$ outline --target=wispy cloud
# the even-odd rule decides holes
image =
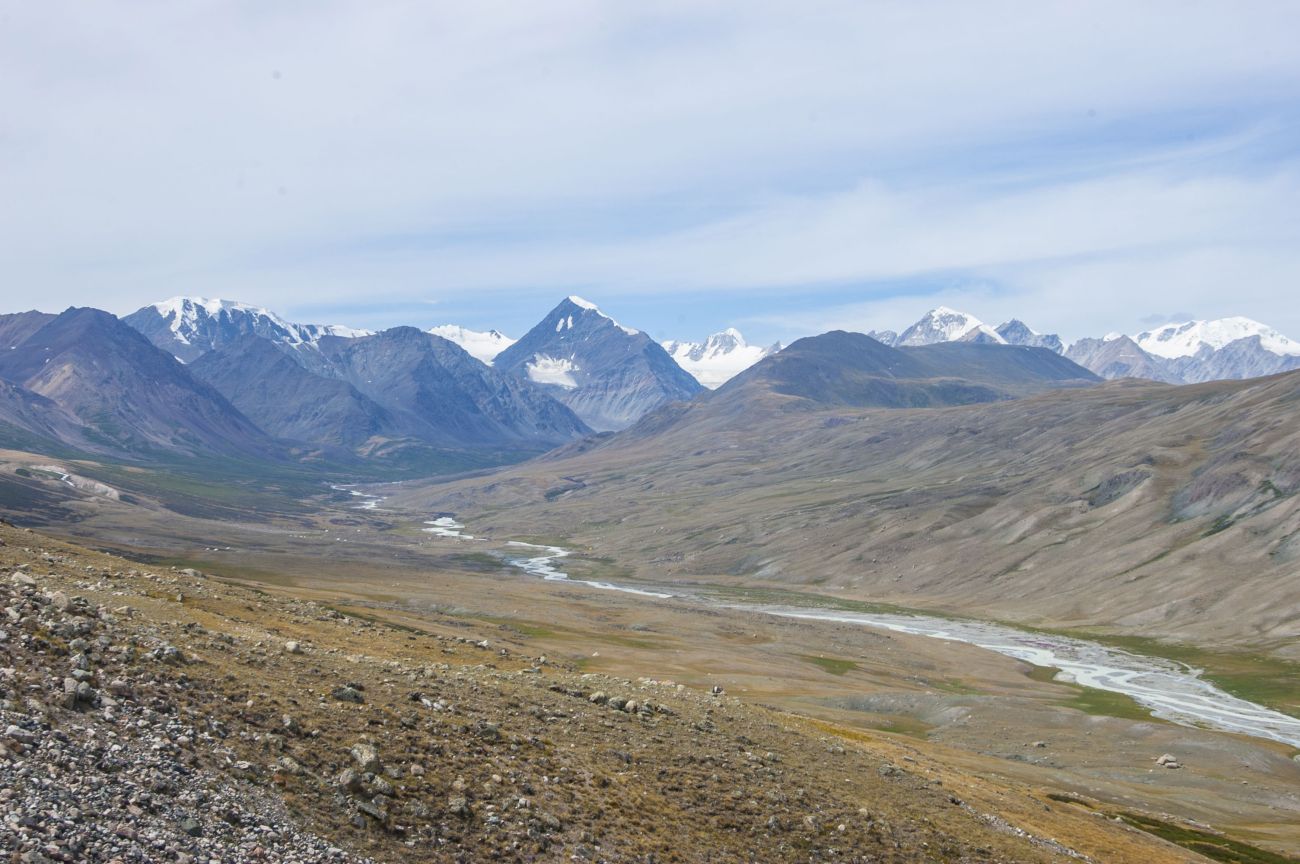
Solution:
[[[865,324],[899,326],[940,298],[991,319],[1019,313],[1038,327],[1080,332],[1127,328],[1158,308],[1249,314],[1300,334],[1300,308],[1287,301],[1300,275],[1300,146],[1300,8],[1291,3],[918,4],[683,2],[649,6],[573,1],[542,4],[172,4],[145,13],[130,5],[19,4],[6,9],[0,40],[0,258],[8,307],[91,303],[122,311],[177,292],[241,297],[293,312],[320,308],[394,324],[432,300],[457,315],[483,295],[533,299],[540,312],[560,290],[636,299],[670,291],[719,324],[742,313],[781,337],[852,315]],[[647,303],[648,328],[678,325]]]

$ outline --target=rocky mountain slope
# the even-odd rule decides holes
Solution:
[[[90,308],[71,308],[37,328],[12,350],[0,352],[0,377],[55,404],[65,416],[75,418],[81,429],[79,437],[94,441],[97,450],[122,454],[254,456],[269,457],[279,452],[270,439],[209,385],[196,379],[174,358],[150,344],[142,335],[110,314]],[[63,443],[75,446],[81,442],[60,436]],[[28,407],[44,404],[25,399]]]
[[[15,350],[31,335],[54,319],[55,315],[33,310],[19,313],[0,315],[0,351]]]
[[[324,336],[349,337],[367,335],[371,332],[338,325],[303,325],[289,322],[269,310],[235,301],[194,297],[174,297],[142,308],[122,319],[145,336],[156,346],[174,355],[183,362],[192,362],[205,353],[236,341],[243,337],[253,335],[296,348],[311,348]]]
[[[690,399],[704,388],[689,374],[679,367],[662,347],[643,333],[620,325],[588,301],[571,296],[555,307],[539,324],[494,359],[495,369],[532,383],[570,407],[588,426],[599,431],[624,429],[651,410],[667,402]]]
[[[838,595],[1039,624],[1114,628],[1116,632],[1259,648],[1295,656],[1300,634],[1300,585],[1293,577],[1300,551],[1300,423],[1300,374],[1180,387],[1120,382],[993,403],[915,410],[864,408],[840,396],[847,373],[773,374],[786,366],[803,365],[799,342],[738,377],[711,397],[654,414],[625,435],[568,449],[542,461],[477,480],[421,487],[396,500],[402,505],[456,513],[486,531],[546,533],[589,545],[649,578],[812,586]],[[934,348],[1008,353],[995,346],[947,345]],[[882,344],[874,355],[891,358]]]
[[[714,389],[764,358],[781,350],[782,346],[779,342],[767,347],[748,344],[741,333],[732,327],[711,335],[702,343],[673,340],[662,342],[662,346],[679,366],[688,372],[707,388]]]
[[[913,747],[646,677],[634,680],[587,674],[528,653],[514,632],[431,611],[399,628],[368,614],[246,589],[198,572],[145,567],[0,524],[0,606],[4,611],[0,645],[0,850],[21,861],[572,861],[864,861],[1037,862],[1080,860],[1158,864],[1204,859],[1081,808],[1060,806],[1032,787],[977,776]]]
[[[1168,383],[1180,383],[1179,378],[1170,367],[1168,362],[1147,353],[1129,337],[1120,335],[1105,339],[1082,339],[1072,344],[1065,352],[1065,356],[1105,379],[1137,378]]]
[[[1063,354],[1065,349],[1060,337],[1054,334],[1040,334],[1018,319],[1013,319],[998,326],[995,331],[1007,344],[1024,346],[1045,348],[1059,354]]]
[[[537,452],[578,437],[589,431],[569,409],[530,386],[490,369],[448,340],[411,328],[394,328],[374,335],[352,338],[322,337],[309,352],[296,351],[253,336],[205,356],[194,364],[194,372],[215,385],[276,434],[287,438],[348,446],[373,455],[408,450],[412,443],[449,449],[486,450],[509,448]]]
[[[346,382],[311,372],[294,355],[261,336],[247,335],[204,354],[189,366],[190,372],[228,397],[234,405],[262,429],[279,438],[322,445],[355,448],[378,434],[400,434],[391,413]]]

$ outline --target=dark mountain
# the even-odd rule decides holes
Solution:
[[[381,407],[388,415],[374,418],[378,434],[404,435],[443,445],[479,449],[506,447],[535,450],[546,449],[591,432],[572,411],[534,388],[479,362],[457,344],[411,327],[398,327],[370,336],[355,338],[323,337],[312,368],[315,373],[348,385],[372,404]]]
[[[605,431],[625,428],[651,410],[667,402],[690,399],[704,389],[692,376],[680,368],[664,349],[644,333],[621,326],[590,303],[577,297],[566,298],[526,335],[496,356],[493,367],[505,373],[531,382],[567,405],[593,429]]]
[[[279,438],[330,446],[354,448],[376,435],[395,433],[395,423],[390,413],[348,383],[308,371],[291,352],[260,336],[246,335],[198,358],[189,368],[193,375],[211,384],[262,429]]]
[[[269,310],[234,301],[193,297],[176,297],[141,308],[122,320],[143,334],[156,346],[187,363],[192,362],[207,352],[234,343],[247,336],[258,336],[276,343],[299,348],[313,348],[320,338],[327,336],[353,337],[370,333],[338,325],[303,325],[289,322]]]
[[[0,441],[5,446],[42,452],[54,452],[62,446],[88,451],[96,449],[93,443],[85,438],[80,423],[51,400],[4,380],[0,380]]]
[[[0,315],[0,352],[15,349],[34,333],[57,316],[33,310],[20,313]]]
[[[716,391],[716,397],[730,400],[750,398],[756,389],[796,397],[820,405],[902,408],[950,406],[1008,399],[1049,389],[1093,383],[1099,380],[1088,371],[1046,349],[967,342],[950,342],[895,349],[863,334],[836,331],[799,340],[777,354],[769,356]]]
[[[85,435],[107,449],[137,454],[150,451],[196,455],[267,455],[275,451],[272,442],[214,389],[190,375],[180,363],[111,314],[91,308],[70,308],[27,336],[18,349],[0,352],[0,377],[49,400],[81,424]]]

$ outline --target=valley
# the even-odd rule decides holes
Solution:
[[[1000,784],[1023,785],[1095,808],[1145,814],[1164,823],[1213,826],[1247,843],[1284,851],[1300,848],[1294,829],[1299,820],[1300,749],[1259,735],[1227,734],[1160,718],[1160,711],[1116,693],[1056,680],[1054,669],[982,648],[918,634],[914,616],[903,631],[861,625],[865,617],[879,625],[908,610],[883,606],[873,610],[830,592],[804,592],[647,580],[597,547],[557,547],[569,541],[546,531],[497,534],[464,517],[394,509],[404,483],[339,490],[321,489],[292,517],[211,520],[161,511],[146,519],[137,505],[83,496],[75,503],[80,518],[49,527],[76,541],[165,567],[193,568],[276,597],[322,604],[403,633],[420,633],[442,621],[593,675],[676,681],[703,693],[717,685],[731,697],[823,723],[848,745],[929,761]],[[1154,761],[1168,752],[1182,767],[1168,770]]]
[[[433,861],[489,850],[509,860],[549,860],[559,854],[617,860],[742,860],[755,843],[775,861],[863,854],[887,805],[897,860],[924,860],[932,843],[946,860],[1193,860],[1284,862],[1300,850],[1300,545],[1300,440],[1293,420],[1300,373],[1178,386],[1095,374],[1065,357],[1061,341],[1012,324],[994,329],[945,309],[893,338],[834,331],[752,354],[752,365],[727,366],[742,337],[668,350],[572,296],[518,341],[451,328],[356,331],[291,323],[252,307],[180,303],[140,333],[95,310],[12,318],[14,407],[0,460],[0,515],[75,546],[72,555],[114,555],[113,572],[150,571],[220,605],[252,596],[267,634],[285,633],[285,615],[308,643],[344,639],[349,665],[425,679],[479,707],[440,744],[430,780],[397,786],[405,768],[358,784],[328,779],[342,767],[295,748],[294,766],[317,758],[310,782],[274,781],[296,830],[387,861],[417,838]],[[641,705],[666,686],[686,701],[659,713],[694,724],[650,745],[658,765],[722,766],[695,733],[712,734],[724,704],[749,731],[771,723],[786,730],[798,764],[755,754],[752,731],[736,733],[743,753],[781,788],[690,798],[701,815],[685,853],[658,838],[666,822],[630,823],[629,800],[572,734],[606,736],[623,766],[657,797],[749,780],[744,770],[643,773],[631,731],[584,714]],[[524,706],[577,773],[596,815],[507,816],[514,804],[484,792],[477,810],[465,775],[481,770],[449,756],[452,741],[511,724]],[[424,660],[457,652],[446,640],[531,663],[504,675],[495,660],[444,677],[387,657],[405,642]],[[875,781],[905,776],[927,764],[927,787],[975,822],[937,823],[933,805],[882,793]],[[239,779],[250,801],[268,791],[256,778],[285,774],[253,747]],[[550,676],[547,692],[579,697],[584,711],[543,707],[518,676]],[[214,693],[259,688],[256,663],[203,684]],[[164,629],[202,656],[210,649],[162,611],[136,639]],[[379,682],[335,672],[365,705]],[[815,812],[797,818],[789,802],[816,785]],[[875,767],[835,780],[849,753]],[[171,401],[133,393],[154,375]],[[17,713],[21,730],[64,723],[57,711],[47,722]],[[675,364],[677,355],[711,377],[706,388]],[[284,682],[300,707],[323,697]],[[664,721],[653,708],[631,712],[650,729]],[[498,790],[503,762],[480,785]],[[301,627],[304,608],[328,625]],[[406,715],[402,729],[436,727]],[[609,688],[638,691],[610,702]]]

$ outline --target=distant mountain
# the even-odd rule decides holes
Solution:
[[[620,325],[589,302],[571,295],[552,310],[540,323],[495,358],[495,369],[532,383],[570,407],[591,428],[603,431],[626,428],[652,409],[670,401],[690,399],[704,388],[677,364],[666,351],[646,334]]]
[[[672,340],[662,342],[662,346],[679,366],[691,374],[704,386],[711,389],[717,388],[740,372],[767,356],[781,350],[780,342],[766,348],[748,344],[740,332],[732,327],[712,335],[702,343]]]
[[[862,334],[837,331],[799,340],[735,377],[713,395],[721,403],[753,402],[766,392],[802,399],[816,405],[899,408],[937,407],[997,401],[1062,387],[1088,385],[1100,380],[1088,371],[1046,349],[977,343],[938,343],[924,346],[893,348]]]
[[[1137,344],[1149,354],[1170,359],[1196,356],[1207,348],[1215,352],[1241,340],[1256,340],[1259,349],[1278,356],[1300,356],[1300,343],[1290,339],[1268,326],[1244,317],[1231,317],[1217,320],[1199,320],[1167,324],[1154,330],[1144,332],[1134,337]]]
[[[544,449],[587,434],[590,430],[570,409],[539,391],[477,361],[454,342],[408,327],[400,327],[353,339],[321,339],[320,348],[325,373],[348,384],[393,415],[396,430],[426,441],[471,448],[512,446],[527,449]]]
[[[205,353],[249,335],[253,335],[291,346],[315,346],[323,336],[353,337],[367,335],[370,331],[358,330],[340,325],[306,325],[290,323],[269,310],[234,301],[193,297],[175,297],[143,308],[121,319],[144,335],[155,345],[187,363],[192,362]]]
[[[203,355],[188,367],[192,374],[212,385],[262,429],[279,438],[321,445],[355,448],[378,434],[394,431],[393,419],[388,411],[344,381],[332,379],[308,370],[293,353],[260,336],[247,335]]]
[[[1122,335],[1112,335],[1102,339],[1088,338],[1073,343],[1065,353],[1066,357],[1105,379],[1140,378],[1168,383],[1179,383],[1179,377],[1167,361],[1149,354],[1130,338]]]
[[[471,330],[457,325],[440,325],[429,329],[427,332],[458,344],[474,357],[491,366],[497,355],[516,342],[495,329],[484,332]]]
[[[69,446],[82,451],[91,452],[99,448],[85,436],[81,423],[51,400],[8,381],[0,379],[0,440],[6,448],[52,452],[62,446]]]
[[[162,452],[190,455],[269,455],[277,451],[270,439],[210,386],[194,378],[175,358],[152,345],[146,338],[108,312],[87,308],[70,308],[27,336],[16,350],[0,351],[0,377],[46,399],[81,425],[85,436],[103,448],[126,453]]]
[[[1040,347],[1062,354],[1104,378],[1136,377],[1176,384],[1264,376],[1300,368],[1300,343],[1261,323],[1241,317],[1171,323],[1131,338],[1114,333],[1102,338],[1084,338],[1066,348],[1057,335],[1038,333],[1019,319],[1012,319],[992,330],[970,314],[939,306],[900,334],[888,330],[874,331],[870,335],[887,345],[899,347],[970,341]]]
[[[929,345],[945,342],[975,342],[991,344],[1006,344],[1006,340],[995,330],[970,314],[940,306],[927,312],[922,318],[902,332],[893,343],[893,347],[903,347]]]
[[[54,319],[55,315],[32,310],[20,313],[0,315],[0,351],[11,350],[15,349],[34,333]]]
[[[1233,317],[1215,320],[1201,320],[1168,324],[1135,337],[1136,343],[1151,356],[1163,360],[1170,371],[1169,380],[1187,383],[1224,379],[1241,379],[1269,375],[1300,368],[1300,343],[1290,339],[1271,327],[1244,317]]]
[[[998,326],[995,331],[1005,340],[1007,344],[1045,348],[1059,354],[1063,354],[1065,349],[1061,339],[1056,334],[1040,334],[1018,319],[1013,319]]]
[[[528,385],[490,369],[451,341],[405,326],[355,338],[321,337],[310,354],[258,337],[246,337],[196,360],[192,370],[221,390],[247,414],[277,436],[320,444],[346,447],[364,455],[391,457],[416,449],[542,451],[591,431],[566,407]]]

